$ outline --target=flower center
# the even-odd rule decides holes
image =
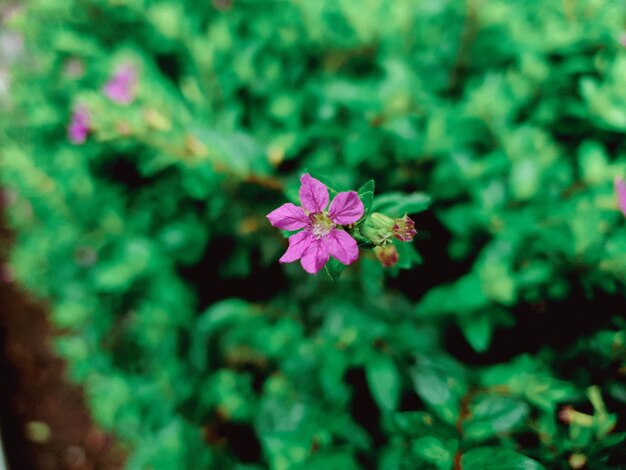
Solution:
[[[318,239],[327,236],[335,227],[335,225],[330,218],[326,212],[321,213],[310,214],[309,216],[312,225],[311,229],[311,233]]]

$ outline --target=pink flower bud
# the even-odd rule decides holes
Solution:
[[[389,267],[393,266],[398,263],[399,256],[396,248],[392,243],[385,246],[377,246],[373,249],[378,259],[384,267]]]
[[[395,223],[392,230],[394,237],[400,241],[407,242],[412,240],[416,234],[415,225],[414,221],[406,215],[403,218],[395,219]]]

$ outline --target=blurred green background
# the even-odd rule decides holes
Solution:
[[[21,59],[0,68],[7,91],[0,102],[0,177],[8,197],[10,223],[16,234],[10,265],[21,285],[49,304],[57,352],[68,361],[70,378],[83,386],[94,419],[128,448],[128,469],[526,469],[626,469],[626,300],[626,230],[614,190],[613,179],[626,176],[626,3],[616,0],[201,0],[30,0],[2,26],[23,35]],[[415,215],[417,253],[400,251],[400,267],[385,269],[368,251],[334,283],[323,273],[310,277],[297,265],[278,265],[287,240],[264,219],[268,212],[297,196],[300,175],[307,170],[326,176],[342,188],[355,189],[374,178],[377,195],[423,192],[433,197],[430,209]]]

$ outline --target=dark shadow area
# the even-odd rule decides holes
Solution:
[[[12,405],[11,392],[11,385],[17,383],[18,375],[14,366],[7,361],[5,357],[7,348],[6,333],[5,326],[0,317],[0,353],[2,354],[0,364],[0,376],[2,380],[0,388],[0,434],[7,464],[10,468],[21,469],[36,469],[34,457],[28,450],[29,444],[22,431],[23,424],[18,417],[16,410]],[[0,286],[0,311],[5,312],[9,309],[5,308],[10,300],[9,290],[4,286]]]
[[[388,288],[400,290],[411,300],[418,300],[427,292],[435,286],[452,282],[471,270],[474,260],[473,256],[460,262],[450,259],[447,248],[452,238],[451,235],[432,210],[428,210],[411,216],[415,223],[418,232],[413,242],[424,260],[423,266],[428,268],[428,277],[423,276],[423,269],[419,266],[407,271],[402,269],[396,278],[387,277]],[[477,248],[474,253],[479,253],[481,248]]]
[[[120,154],[116,157],[111,157],[104,161],[98,161],[92,165],[92,174],[97,176],[102,180],[112,183],[116,183],[124,188],[129,190],[142,188],[149,184],[149,180],[140,174],[131,155]]]
[[[612,318],[626,311],[626,298],[610,295],[601,291],[594,291],[592,298],[586,296],[582,288],[573,287],[565,300],[546,300],[540,303],[522,303],[513,308],[512,312],[516,320],[516,326],[512,328],[500,328],[495,331],[488,351],[482,354],[475,352],[465,339],[459,328],[455,326],[447,329],[445,337],[445,348],[456,357],[471,365],[484,365],[505,362],[522,353],[535,354],[543,348],[552,348],[565,351],[572,347],[578,339],[596,330],[610,327]],[[577,282],[572,279],[572,285],[577,286]],[[597,368],[596,363],[589,370]]]
[[[181,59],[174,53],[164,53],[156,56],[155,60],[158,67],[162,74],[169,79],[172,83],[176,85],[178,84],[183,71]]]
[[[216,433],[227,441],[231,453],[244,463],[253,463],[261,460],[261,445],[254,430],[251,425],[241,424],[230,422],[223,422],[216,425]]]
[[[353,419],[368,433],[372,440],[372,449],[379,449],[383,447],[387,441],[385,436],[380,427],[381,414],[368,386],[365,371],[361,368],[354,368],[347,371],[345,377],[345,381],[352,387],[353,393],[350,410]],[[374,465],[375,459],[370,455],[359,452],[357,457],[363,469],[372,469],[376,468]]]
[[[283,269],[279,263],[274,263],[269,266],[261,266],[259,262],[260,256],[257,250],[252,252],[251,261],[251,270],[245,279],[237,278],[224,279],[220,274],[220,269],[232,254],[236,244],[232,239],[224,238],[216,238],[209,244],[200,262],[192,266],[179,268],[180,276],[190,285],[194,287],[198,296],[199,309],[203,310],[216,301],[232,297],[238,297],[251,302],[256,302],[269,300],[288,285]],[[251,279],[257,280],[252,283]]]

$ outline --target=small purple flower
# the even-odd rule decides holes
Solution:
[[[616,177],[614,181],[616,196],[617,194],[618,206],[619,210],[626,216],[626,181],[620,177]]]
[[[114,75],[104,86],[103,90],[106,96],[113,101],[122,104],[128,105],[134,100],[137,77],[137,71],[134,65],[130,64],[125,64],[118,67]]]
[[[626,47],[626,33],[622,33],[619,37],[618,41],[621,46]]]
[[[90,130],[90,116],[86,107],[82,106],[77,106],[73,112],[70,124],[68,128],[68,136],[71,142],[75,144],[80,144],[84,143]]]
[[[283,256],[278,260],[282,263],[288,263],[300,260],[304,270],[311,274],[317,273],[332,256],[344,264],[348,265],[355,261],[359,254],[356,241],[345,231],[336,227],[340,225],[347,225],[357,222],[363,215],[365,207],[355,191],[339,192],[328,207],[329,197],[328,189],[324,184],[307,173],[302,176],[299,195],[303,208],[287,202],[266,216],[273,226],[285,230],[303,230],[289,237],[289,247]]]

